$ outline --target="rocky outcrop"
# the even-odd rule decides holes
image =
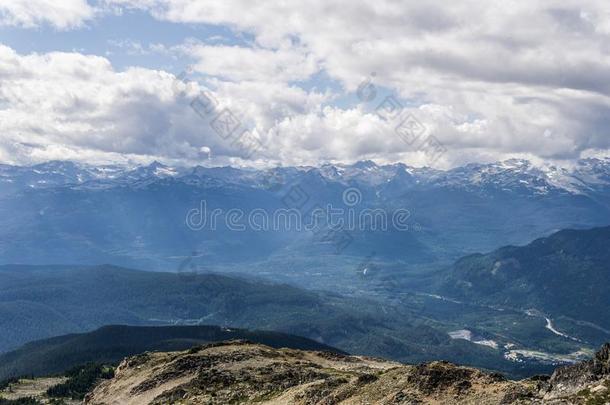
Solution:
[[[321,405],[342,404],[529,404],[534,403],[565,404],[584,404],[592,400],[602,400],[607,391],[606,380],[609,374],[609,345],[605,346],[591,361],[557,370],[551,378],[543,376],[522,381],[509,381],[502,376],[444,362],[437,362],[413,366],[372,358],[323,352],[277,349],[245,341],[231,341],[197,347],[186,352],[164,353],[147,353],[124,360],[116,371],[114,379],[101,383],[85,400],[86,404],[119,404],[123,405],[152,404],[317,404]]]
[[[559,368],[554,372],[545,388],[545,399],[550,400],[573,397],[590,397],[593,395],[587,395],[593,388],[593,394],[597,393],[600,394],[607,392],[610,387],[606,382],[610,379],[610,343],[606,343],[594,356],[591,360],[574,365]],[[607,401],[610,402],[610,396]]]

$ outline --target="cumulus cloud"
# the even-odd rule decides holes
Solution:
[[[57,29],[64,30],[82,26],[85,22],[93,17],[94,13],[94,8],[89,5],[86,0],[0,0],[0,25],[31,28],[46,24],[50,25]]]
[[[208,1],[166,0],[106,0],[98,4],[100,9],[119,8],[144,10],[160,21],[189,24],[209,24],[229,27],[237,34],[246,33],[252,41],[220,45],[186,40],[182,46],[165,48],[191,58],[195,76],[265,145],[255,156],[248,157],[196,120],[186,100],[171,93],[173,76],[165,72],[133,68],[118,73],[105,58],[75,54],[19,55],[7,47],[0,50],[0,68],[3,103],[3,137],[24,141],[25,134],[41,145],[65,145],[133,156],[164,156],[171,159],[197,159],[203,149],[222,162],[265,161],[286,164],[311,164],[326,160],[356,160],[366,158],[443,166],[515,156],[549,159],[572,159],[609,150],[610,84],[610,14],[603,0],[544,0],[531,2],[466,0],[461,2],[398,0],[363,1],[327,0],[268,2],[253,3],[245,0]],[[397,95],[403,116],[414,116],[425,128],[425,136],[434,136],[448,151],[433,163],[424,151],[396,135],[396,122],[381,119],[374,111],[390,91]],[[13,24],[27,26],[46,21],[59,28],[74,27],[91,16],[76,12],[86,3],[73,0],[66,2],[65,22],[28,16],[0,1],[0,8]],[[376,98],[357,100],[353,92],[373,72]],[[321,90],[315,85],[325,81],[332,82],[331,90]]]
[[[252,48],[240,46],[216,46],[197,44],[190,44],[183,47],[183,51],[197,60],[194,68],[200,72],[227,80],[234,81],[283,82],[305,80],[320,70],[315,57],[302,48],[298,48],[285,44],[278,49],[267,49],[258,47]]]
[[[1,136],[0,149],[6,150],[26,152],[35,157],[40,157],[46,153],[52,156],[61,150],[88,151],[90,156],[96,153],[100,156],[121,154],[139,156],[159,156],[176,159],[198,159],[204,146],[222,148],[222,140],[212,135],[210,129],[201,124],[200,119],[189,106],[189,96],[194,97],[197,87],[189,89],[190,94],[181,95],[179,89],[183,85],[172,75],[162,71],[139,68],[131,68],[121,72],[115,71],[108,60],[98,56],[59,52],[44,54],[21,55],[6,46],[0,46],[0,130]],[[21,159],[13,154],[13,160]]]

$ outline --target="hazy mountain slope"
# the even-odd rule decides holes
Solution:
[[[253,282],[211,274],[194,276],[186,274],[152,273],[110,266],[85,267],[81,266],[1,266],[0,273],[2,280],[0,287],[0,302],[6,305],[25,302],[30,305],[22,308],[13,304],[9,319],[0,322],[11,322],[12,330],[16,332],[23,330],[25,334],[20,338],[19,344],[40,336],[30,336],[26,333],[32,327],[28,318],[33,305],[37,305],[57,315],[48,319],[40,318],[42,331],[46,330],[60,315],[66,330],[62,333],[91,330],[104,325],[122,323],[135,325],[161,323],[189,323],[202,322],[223,324],[228,321],[244,323],[258,318],[260,324],[266,323],[265,314],[274,314],[275,319],[268,321],[279,324],[290,311],[299,311],[304,319],[317,308],[326,305],[319,295],[292,287]],[[0,348],[6,350],[11,343],[3,334],[0,338]],[[45,337],[52,336],[47,331]]]
[[[71,368],[88,363],[114,364],[126,357],[149,351],[170,351],[185,350],[197,345],[231,339],[245,339],[277,348],[289,348],[307,350],[322,350],[340,353],[339,350],[302,337],[274,332],[222,328],[215,326],[178,326],[156,327],[107,326],[89,333],[65,335],[29,343],[14,351],[0,355],[0,380],[15,376],[42,376],[62,373]]]
[[[469,165],[447,171],[414,168],[399,164],[381,166],[368,161],[349,165],[279,168],[267,171],[230,168],[171,168],[157,163],[139,168],[93,167],[66,162],[53,162],[31,167],[0,166],[0,262],[9,263],[46,264],[50,263],[115,264],[163,271],[177,268],[182,260],[197,251],[197,265],[204,268],[245,270],[244,264],[264,263],[280,255],[299,275],[308,270],[306,261],[313,255],[335,257],[336,268],[325,270],[340,279],[354,260],[358,261],[374,252],[376,259],[398,262],[408,266],[458,258],[469,252],[485,251],[509,244],[520,244],[563,228],[608,225],[610,216],[610,160],[584,160],[571,171],[554,167],[539,168],[526,161],[514,160],[487,165]],[[227,210],[235,208],[247,214],[258,208],[272,214],[277,209],[287,208],[286,197],[297,186],[306,201],[305,212],[316,205],[347,209],[342,195],[347,188],[356,188],[361,198],[354,210],[381,209],[390,215],[397,209],[407,209],[411,215],[407,221],[409,231],[358,229],[351,230],[352,243],[337,256],[334,248],[307,231],[252,231],[232,232],[223,225]],[[209,210],[223,209],[216,231],[208,228],[197,231],[187,228],[185,221],[188,212],[200,206],[204,199]],[[268,268],[268,275],[279,279],[285,275]],[[317,280],[308,276],[306,285]]]
[[[466,257],[456,262],[441,289],[443,293],[459,299],[467,299],[497,305],[525,309],[536,309],[554,317],[564,316],[594,323],[604,328],[610,328],[610,272],[610,226],[588,230],[567,230],[558,232],[547,238],[538,239],[526,246],[518,247],[505,247],[484,255],[479,254]]]
[[[148,325],[189,324],[213,324],[254,329],[272,330],[307,337],[349,352],[385,356],[405,361],[416,362],[435,359],[444,359],[519,374],[532,373],[530,365],[513,363],[504,359],[501,352],[463,340],[454,340],[434,322],[409,307],[364,299],[347,298],[336,294],[311,292],[289,286],[243,280],[217,275],[186,275],[137,271],[108,266],[86,267],[3,266],[0,270],[3,282],[0,286],[0,302],[7,303],[26,301],[61,315],[64,322],[60,334],[89,331],[110,324]],[[18,310],[10,314],[11,336],[0,335],[0,348],[10,350],[28,341],[52,336],[57,333],[56,318],[37,318],[38,324],[31,325],[28,314]],[[8,320],[0,320],[0,324],[8,325]]]

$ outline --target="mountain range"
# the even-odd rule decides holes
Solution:
[[[0,181],[3,185],[3,193],[8,195],[8,190],[54,188],[60,186],[97,189],[104,187],[127,186],[140,186],[144,183],[170,178],[186,183],[193,183],[195,179],[215,179],[218,184],[239,184],[253,187],[268,188],[270,175],[276,175],[279,183],[289,181],[300,175],[312,172],[326,180],[346,185],[365,184],[372,186],[386,186],[388,182],[401,181],[408,189],[419,185],[476,189],[483,192],[492,189],[519,192],[527,194],[565,193],[592,196],[610,187],[610,158],[600,159],[581,159],[569,169],[549,164],[537,165],[522,159],[515,159],[489,164],[470,164],[445,171],[436,169],[411,167],[402,163],[379,165],[371,161],[362,161],[352,164],[325,164],[318,166],[279,167],[268,170],[259,170],[251,168],[219,167],[171,167],[155,161],[147,166],[121,165],[107,165],[95,166],[69,161],[52,161],[31,166],[0,165]]]
[[[103,326],[120,324],[136,326],[199,325],[219,325],[225,328],[245,328],[280,332],[304,337],[349,352],[383,356],[415,363],[440,357],[523,376],[539,370],[548,370],[548,365],[514,363],[503,358],[502,352],[464,340],[453,339],[436,323],[416,314],[416,308],[364,298],[352,298],[334,293],[313,291],[259,280],[249,280],[213,274],[201,274],[186,279],[174,273],[138,271],[110,266],[2,266],[0,270],[0,329],[9,332],[0,335],[0,351],[21,350],[19,346],[32,341],[66,334],[88,332]]]
[[[608,289],[607,245],[610,238],[610,227],[587,230],[562,231],[522,247],[505,247],[492,253],[467,256],[448,267],[412,276],[411,284],[393,280],[394,273],[382,273],[365,295],[310,290],[253,277],[238,278],[234,275],[149,272],[110,266],[0,266],[0,327],[9,332],[0,337],[0,351],[12,350],[29,341],[70,333],[89,331],[108,324],[147,325],[219,325],[275,331],[297,335],[353,353],[381,356],[410,363],[441,359],[503,372],[516,377],[547,371],[559,364],[571,363],[588,358],[593,349],[610,338],[606,316]]]
[[[264,170],[198,166],[193,168],[170,167],[157,162],[147,166],[90,166],[69,162],[52,162],[26,167],[0,165],[0,261],[7,264],[98,264],[103,263],[168,272],[180,270],[188,261],[188,268],[195,271],[243,272],[299,285],[333,289],[351,288],[355,272],[363,261],[373,258],[377,269],[392,270],[391,266],[411,270],[441,263],[447,264],[470,253],[485,252],[507,245],[522,244],[565,228],[583,228],[608,225],[610,221],[610,160],[587,159],[568,169],[551,166],[539,167],[521,159],[491,164],[473,164],[446,171],[410,167],[403,164],[379,165],[367,160],[350,165],[328,164],[317,167],[286,167]],[[336,246],[313,232],[291,229],[260,231],[249,228],[237,232],[222,226],[197,230],[187,226],[186,217],[205,202],[208,210],[220,209],[219,224],[226,222],[229,209],[238,209],[246,213],[261,209],[269,213],[286,208],[296,188],[307,207],[330,205],[344,209],[353,208],[357,215],[366,209],[380,210],[389,216],[398,209],[407,212],[404,229],[350,229],[348,241],[338,254]],[[345,205],[344,192],[356,189],[355,207]]]
[[[0,262],[0,301],[0,353],[16,349],[27,342],[66,334],[89,332],[106,325],[121,324],[136,326],[203,325],[268,330],[297,335],[353,353],[382,356],[410,363],[439,359],[506,372],[513,376],[525,376],[591,356],[593,348],[608,340],[607,248],[610,213],[610,160],[588,159],[569,169],[536,166],[524,160],[466,166],[446,171],[369,162],[262,170],[219,167],[173,168],[156,162],[144,167],[89,166],[68,162],[54,162],[28,167],[0,166]],[[350,229],[350,242],[340,252],[314,232],[293,229],[273,230],[192,229],[186,218],[205,201],[209,209],[222,209],[219,219],[229,218],[228,209],[279,211],[295,201],[294,189],[307,205],[329,205],[357,210],[374,209],[387,213],[408,210],[407,229]]]

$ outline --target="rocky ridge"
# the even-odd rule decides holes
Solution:
[[[85,400],[85,404],[249,404],[459,404],[588,404],[605,403],[610,385],[610,345],[606,345],[591,361],[559,369],[551,377],[542,376],[520,381],[510,381],[500,375],[442,362],[435,362],[413,366],[372,358],[323,352],[286,349],[275,349],[246,341],[230,341],[201,346],[185,352],[163,353],[147,353],[125,359],[118,368],[114,379],[101,383]]]

